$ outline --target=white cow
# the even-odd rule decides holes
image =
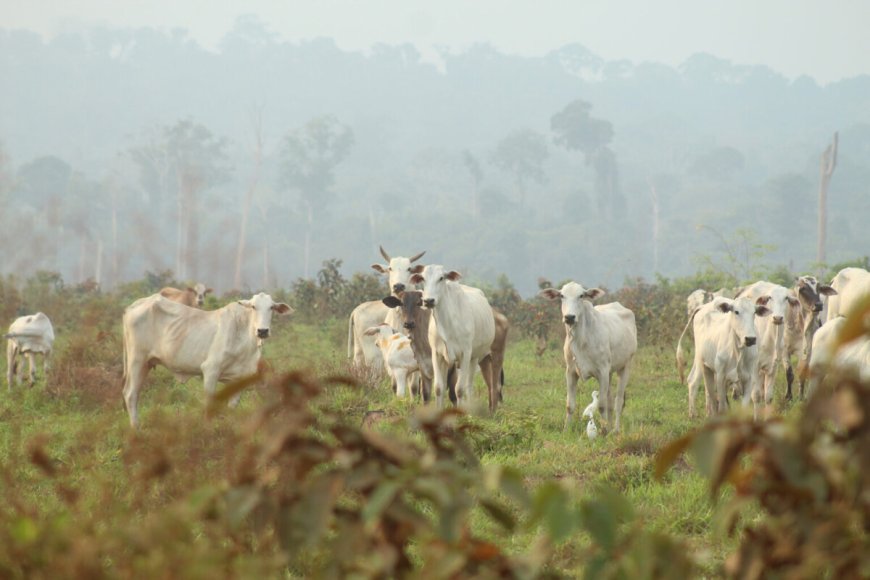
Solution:
[[[491,307],[482,290],[459,284],[460,274],[455,271],[445,271],[442,265],[417,265],[411,279],[412,283],[423,284],[423,306],[432,312],[429,330],[436,398],[439,407],[443,407],[443,397],[446,389],[448,369],[457,364],[459,369],[456,391],[458,404],[467,407],[471,402],[475,366],[479,365],[489,393],[494,393],[493,386],[492,365],[491,348],[495,335],[495,323]]]
[[[411,391],[408,387],[410,378],[416,373],[420,371],[409,337],[397,332],[387,324],[382,324],[366,329],[365,335],[375,337],[375,342],[381,351],[387,371],[396,384],[396,395],[400,398],[404,398]]]
[[[373,338],[365,335],[365,329],[384,323],[390,309],[379,300],[362,303],[353,310],[348,320],[348,358],[352,358],[354,366],[371,368],[378,376],[382,376],[384,369],[384,362],[383,357]]]
[[[576,406],[576,387],[579,377],[584,381],[593,376],[600,385],[600,412],[608,424],[615,414],[614,432],[619,432],[621,412],[624,405],[625,389],[629,378],[631,362],[637,350],[637,331],[634,313],[617,302],[595,306],[590,302],[605,293],[599,288],[586,289],[576,282],[569,282],[559,290],[552,288],[542,290],[539,294],[552,300],[561,300],[561,309],[566,331],[564,355],[566,365],[567,405],[565,427],[568,427]],[[611,391],[611,375],[616,372],[619,380],[615,396]]]
[[[124,400],[133,428],[138,426],[137,404],[139,392],[150,369],[157,364],[165,366],[182,382],[193,376],[201,376],[208,396],[213,395],[218,381],[224,383],[250,377],[256,373],[261,355],[260,342],[269,336],[272,314],[290,314],[294,309],[283,303],[276,303],[268,294],[260,293],[247,300],[240,300],[213,311],[202,311],[169,300],[157,294],[136,301],[126,309],[123,318],[124,364]]]
[[[711,301],[714,298],[713,293],[702,289],[695,289],[687,298],[687,317],[691,317],[692,313],[698,308],[699,308],[704,304]]]
[[[204,303],[205,295],[213,291],[212,288],[207,288],[203,283],[198,283],[193,287],[188,287],[182,290],[171,287],[166,287],[160,290],[160,294],[170,300],[184,304],[191,307],[202,307]]]
[[[387,265],[379,264],[372,264],[371,268],[380,273],[388,275],[388,287],[391,295],[399,297],[404,290],[411,287],[412,264],[424,255],[425,251],[419,253],[409,258],[399,256],[391,258],[381,245],[379,247],[380,253],[388,263]],[[393,328],[402,328],[402,316],[399,308],[392,308],[388,313],[385,322]]]
[[[49,361],[54,339],[55,338],[52,325],[48,317],[42,311],[32,315],[19,317],[10,325],[8,333],[3,336],[7,339],[7,383],[10,391],[14,380],[20,384],[20,375],[18,371],[19,355],[27,356],[28,361],[29,384],[33,385],[35,381],[35,353],[43,354],[43,374],[47,376]]]
[[[707,416],[727,410],[728,404],[726,387],[730,382],[739,381],[745,394],[752,391],[746,387],[752,384],[755,371],[757,334],[754,320],[756,316],[767,316],[771,311],[762,304],[756,304],[746,297],[733,300],[717,296],[712,302],[706,304],[695,312],[680,337],[677,349],[677,365],[681,373],[684,365],[682,350],[682,340],[688,329],[689,325],[693,325],[695,349],[693,367],[688,380],[688,394],[689,416],[695,417],[695,400],[702,378],[705,386]]]
[[[830,285],[837,293],[828,298],[826,321],[833,321],[838,317],[848,315],[850,310],[865,296],[870,295],[870,272],[861,268],[849,267],[839,271],[832,280]]]
[[[751,396],[755,405],[760,397],[767,406],[772,404],[777,368],[781,365],[785,370],[789,383],[793,377],[785,339],[788,321],[796,320],[791,311],[800,311],[800,303],[793,291],[780,285],[765,281],[758,281],[744,288],[738,296],[749,298],[753,303],[765,305],[771,312],[769,316],[765,316],[756,321],[757,339],[757,349],[756,380],[752,381],[753,389]]]
[[[870,382],[870,338],[866,334],[849,342],[837,348],[842,330],[846,323],[846,318],[841,316],[829,321],[820,328],[814,337],[812,355],[809,365],[808,395],[811,396],[830,369],[834,369],[848,373],[864,383]]]

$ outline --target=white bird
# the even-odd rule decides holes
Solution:
[[[594,439],[597,437],[598,433],[597,427],[595,423],[593,418],[590,418],[587,424],[586,432],[588,439]]]
[[[592,402],[584,410],[581,417],[588,418],[593,418],[598,406],[598,397],[599,393],[597,390],[592,392]]]

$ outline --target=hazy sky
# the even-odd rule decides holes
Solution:
[[[0,0],[1,26],[28,28],[47,35],[96,23],[118,26],[182,27],[206,47],[214,47],[240,14],[256,14],[286,41],[331,36],[341,48],[359,50],[381,41],[390,44],[412,42],[425,54],[435,54],[435,46],[459,51],[476,42],[487,42],[510,54],[539,55],[569,43],[579,42],[603,58],[661,62],[676,66],[695,52],[707,52],[739,64],[764,64],[792,78],[806,73],[823,83],[870,72],[870,0],[452,0],[247,0],[243,2],[209,0]]]

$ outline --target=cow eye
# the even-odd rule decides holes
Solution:
[[[441,276],[439,280],[439,281],[443,281],[444,280],[444,276]]]
[[[735,315],[739,315],[741,313],[737,310],[735,310],[733,311]]]

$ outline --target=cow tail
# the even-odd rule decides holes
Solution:
[[[676,364],[681,384],[685,384],[685,367],[686,365],[682,347],[682,341],[689,327],[693,322],[695,316],[700,308],[696,308],[692,313],[679,339],[676,351]]]

